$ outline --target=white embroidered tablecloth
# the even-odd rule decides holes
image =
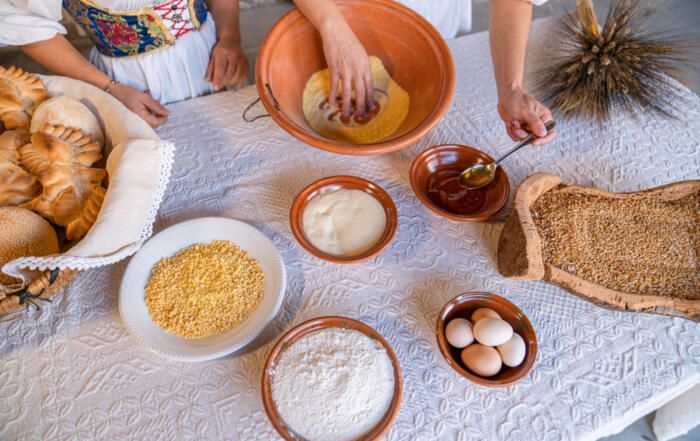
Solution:
[[[259,386],[264,360],[278,337],[294,325],[317,316],[339,314],[362,320],[385,336],[399,357],[405,380],[403,402],[387,440],[590,440],[613,433],[700,382],[700,325],[680,318],[606,311],[543,282],[515,282],[499,277],[494,262],[494,251],[507,209],[494,221],[474,224],[453,222],[433,214],[415,198],[410,188],[409,169],[414,156],[431,145],[451,142],[477,146],[493,155],[511,147],[497,114],[487,34],[480,33],[451,41],[458,79],[451,107],[436,129],[417,144],[396,153],[372,157],[342,156],[314,149],[289,136],[269,118],[245,124],[240,113],[257,95],[254,87],[195,99],[170,106],[171,115],[158,135],[178,145],[172,175],[155,230],[195,217],[221,215],[248,221],[270,237],[282,253],[289,276],[285,302],[273,323],[245,352],[211,362],[190,364],[168,361],[137,345],[122,325],[117,312],[117,295],[126,262],[83,272],[65,292],[18,319],[0,324],[0,439],[17,440],[279,439],[263,411]],[[687,91],[680,122],[647,115],[639,122],[621,115],[601,128],[586,122],[559,120],[559,137],[552,145],[519,153],[504,164],[513,188],[535,170],[560,175],[565,183],[591,185],[618,192],[643,189],[675,181],[700,178],[700,98]],[[378,258],[351,266],[326,263],[308,254],[294,241],[287,216],[295,195],[313,180],[337,174],[353,174],[373,180],[387,190],[398,206],[399,224],[395,239]],[[498,389],[479,387],[454,372],[440,356],[433,332],[440,307],[459,293],[477,290],[496,292],[518,305],[533,322],[539,341],[538,358],[530,376],[514,386]],[[533,27],[527,67],[535,66],[542,58],[542,25]]]

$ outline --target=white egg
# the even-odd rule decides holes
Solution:
[[[472,323],[475,323],[483,318],[488,317],[496,318],[501,320],[501,316],[494,310],[489,308],[479,308],[472,313],[471,319]]]
[[[493,376],[499,372],[502,366],[502,360],[497,350],[492,347],[482,345],[482,344],[475,343],[465,348],[461,354],[461,359],[468,369],[480,376],[487,377]]]
[[[505,343],[496,347],[499,352],[504,364],[510,367],[518,367],[523,361],[526,354],[526,346],[522,337],[518,333],[513,333],[512,338]]]
[[[450,345],[457,348],[463,348],[471,344],[474,340],[472,329],[472,325],[468,320],[461,318],[455,318],[449,322],[445,328],[445,337]]]
[[[513,334],[513,330],[509,323],[503,320],[490,317],[486,317],[479,320],[473,327],[473,333],[476,340],[483,345],[492,346],[497,346],[505,343],[510,340]]]

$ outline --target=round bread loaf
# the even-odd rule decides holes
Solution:
[[[51,224],[37,214],[29,210],[16,207],[0,207],[0,269],[8,262],[20,257],[31,256],[42,256],[59,253],[57,234]],[[0,272],[0,284],[6,285],[22,282],[20,280]]]
[[[104,136],[98,120],[91,110],[85,105],[79,101],[64,95],[60,95],[49,99],[40,104],[36,109],[32,118],[29,132],[34,133],[41,130],[47,124],[58,126],[63,126],[68,128],[79,129],[86,135],[90,135],[92,142],[98,142],[103,148]]]

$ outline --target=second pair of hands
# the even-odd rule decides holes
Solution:
[[[248,77],[249,62],[239,43],[233,38],[220,38],[212,49],[205,79],[216,90],[229,85],[239,84]],[[167,119],[169,111],[153,98],[148,91],[144,92],[132,87],[122,84],[115,84],[110,91],[112,95],[120,101],[128,108],[140,116],[150,125],[155,128],[163,124]]]
[[[352,91],[355,90],[355,110],[362,118],[366,109],[373,106],[373,83],[368,55],[364,48],[345,21],[335,24],[326,31],[321,29],[324,53],[330,72],[331,82],[328,100],[332,106],[335,102],[339,83],[341,83],[342,111],[345,116],[350,116]],[[536,146],[543,145],[555,139],[556,131],[548,134],[544,123],[553,119],[550,110],[525,92],[521,87],[517,86],[499,92],[498,111],[508,134],[515,141],[524,138],[530,131],[538,137],[532,143]]]

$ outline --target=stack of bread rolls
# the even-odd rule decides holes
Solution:
[[[63,95],[50,98],[40,79],[15,67],[5,68],[0,65],[0,208],[0,231],[4,237],[0,241],[0,266],[17,257],[46,255],[58,253],[59,245],[56,232],[49,222],[59,229],[59,235],[69,241],[79,240],[86,234],[97,218],[106,192],[103,184],[107,170],[93,166],[102,158],[104,135],[97,118],[88,107],[72,98]],[[7,284],[12,281],[0,275],[0,284]],[[22,234],[16,233],[15,229],[22,229]]]

